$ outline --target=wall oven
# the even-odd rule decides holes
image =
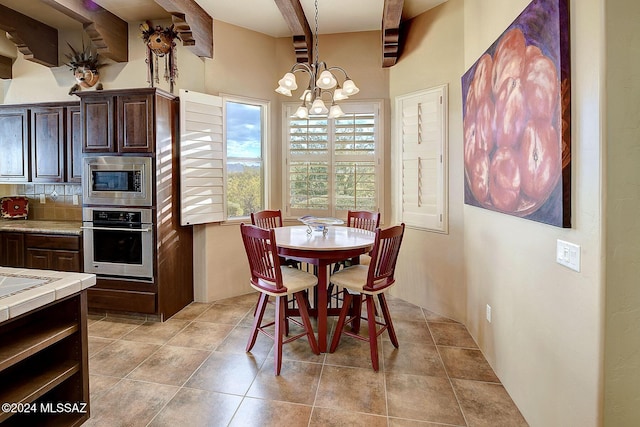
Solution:
[[[152,157],[99,156],[85,157],[83,167],[83,205],[139,206],[152,206],[153,200],[152,184],[153,180]]]
[[[84,207],[83,212],[83,226],[84,260],[85,272],[104,276],[153,281],[154,239],[153,225],[152,221],[153,215],[152,209],[142,208],[100,208]]]

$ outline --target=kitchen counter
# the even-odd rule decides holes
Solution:
[[[94,274],[62,272],[46,270],[0,267],[0,323],[76,293],[95,285],[96,279]]]
[[[50,234],[80,235],[82,223],[81,221],[62,221],[40,220],[5,219],[4,219],[0,220],[0,231],[11,232],[37,233]]]

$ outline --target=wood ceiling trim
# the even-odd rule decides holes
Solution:
[[[389,67],[394,65],[397,61],[401,47],[400,42],[400,24],[404,0],[385,0],[382,24],[382,42],[383,46],[382,61],[383,67]]]
[[[9,57],[3,56],[0,55],[0,79],[12,79],[12,65],[13,59]]]
[[[302,63],[313,63],[313,38],[310,26],[306,18],[302,7],[299,0],[274,0],[293,35],[293,44],[297,62]]]
[[[0,4],[0,29],[6,31],[9,39],[14,43],[27,60],[49,67],[58,67],[58,31],[54,28],[17,12]]]
[[[128,24],[117,16],[97,5],[91,1],[81,0],[41,0],[45,3],[64,14],[81,23],[96,49],[97,53],[111,59],[116,62],[128,62]]]
[[[159,5],[172,15],[172,21],[176,30],[179,34],[184,46],[187,46],[196,55],[200,57],[213,58],[213,18],[193,0],[153,0]]]

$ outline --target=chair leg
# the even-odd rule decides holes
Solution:
[[[308,341],[314,354],[320,354],[319,349],[310,320],[307,309],[306,303],[302,292],[294,293],[299,308],[300,316],[307,334]]]
[[[369,340],[372,364],[374,371],[378,371],[379,367],[378,355],[377,336],[377,330],[375,314],[375,301],[372,295],[366,295],[365,299],[367,304],[367,313],[369,333]]]
[[[349,309],[352,297],[345,288],[343,292],[343,305],[341,309],[338,321],[336,326],[329,351],[332,353],[334,352],[338,345],[342,334],[342,330],[344,326]]]
[[[285,314],[286,306],[285,308],[286,297],[277,296],[275,306],[276,304],[274,339],[274,362],[275,376],[280,375],[282,359],[283,332],[285,321]]]
[[[256,341],[257,336],[260,327],[262,323],[263,316],[265,311],[269,296],[267,294],[261,293],[257,304],[254,313],[254,319],[251,333],[250,338],[246,347],[246,351],[249,352],[253,347]]]
[[[361,321],[362,311],[362,294],[358,294],[354,299],[353,297],[351,311],[352,309],[352,315],[354,319],[351,324],[352,332],[355,334],[359,334]]]
[[[387,303],[386,302],[386,298],[382,292],[378,296],[382,312],[390,339],[394,347],[398,348],[399,345],[393,324],[391,318]]]

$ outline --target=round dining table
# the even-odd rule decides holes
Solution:
[[[375,233],[367,230],[342,226],[331,226],[323,231],[316,231],[305,225],[278,227],[274,229],[279,255],[317,266],[318,283],[316,301],[309,314],[317,317],[317,323],[318,345],[321,352],[326,352],[327,348],[328,287],[329,283],[327,269],[331,264],[348,259],[357,259],[360,255],[370,251],[374,245]]]

